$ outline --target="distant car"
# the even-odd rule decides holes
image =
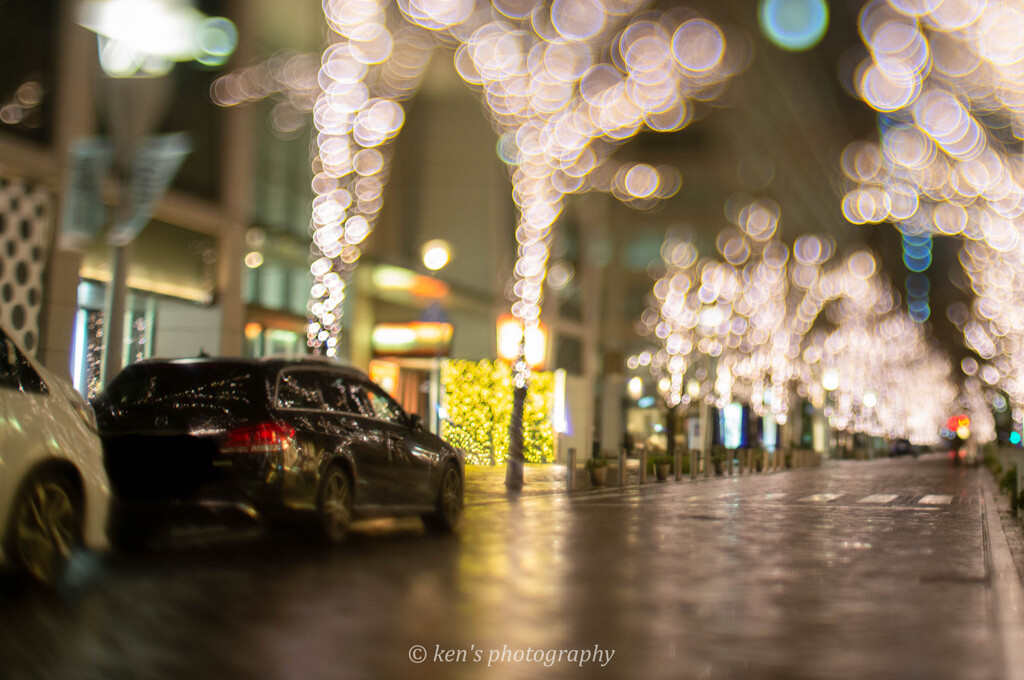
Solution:
[[[896,439],[891,442],[890,447],[890,457],[896,457],[906,455],[911,455],[915,457],[918,455],[918,448],[906,439]]]
[[[458,522],[463,506],[464,457],[460,451],[424,429],[418,416],[410,415],[362,372],[327,359],[202,359],[147,360],[125,368],[94,401],[114,495],[111,540],[128,549],[144,546],[156,533],[186,519],[202,521],[220,512],[273,521],[305,516],[329,543],[342,542],[354,517],[420,514],[428,528],[450,532]]]
[[[75,391],[68,380],[58,377],[33,360],[0,327],[0,563],[9,563],[42,583],[53,583],[60,579],[76,551],[83,547],[105,549],[108,545],[105,533],[109,500],[109,486],[102,462],[102,450],[92,411],[84,398]]]

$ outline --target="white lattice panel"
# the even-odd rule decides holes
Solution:
[[[27,185],[23,180],[0,177],[0,322],[29,353],[35,354],[39,341],[39,318],[43,294],[43,274],[46,256],[47,236],[51,221],[51,193],[42,185]]]

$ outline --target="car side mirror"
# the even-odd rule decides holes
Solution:
[[[418,431],[421,430],[423,425],[421,416],[417,414],[409,414],[408,420],[410,429],[414,431]]]

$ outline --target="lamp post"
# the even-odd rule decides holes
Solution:
[[[176,62],[195,60],[210,66],[225,63],[237,44],[237,32],[230,21],[221,17],[207,17],[184,0],[86,0],[80,5],[79,24],[97,34],[100,65],[104,73],[105,96],[116,191],[115,204],[106,235],[111,254],[111,278],[105,309],[103,381],[108,383],[120,370],[123,364],[124,321],[127,299],[127,277],[133,240],[149,221],[159,201],[190,148],[184,135],[146,138],[156,128],[170,101],[171,83],[164,78]]]

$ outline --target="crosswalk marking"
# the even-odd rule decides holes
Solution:
[[[786,497],[789,494],[783,493],[768,493],[763,497],[767,500],[773,500]]]
[[[817,502],[830,502],[836,500],[844,494],[837,494],[825,493],[823,494],[816,494],[800,499],[800,501]]]
[[[926,495],[918,501],[919,504],[928,505],[945,505],[950,504],[952,500],[952,496],[948,495]]]
[[[859,500],[858,503],[873,504],[884,504],[889,503],[899,497],[895,494],[873,494]]]

